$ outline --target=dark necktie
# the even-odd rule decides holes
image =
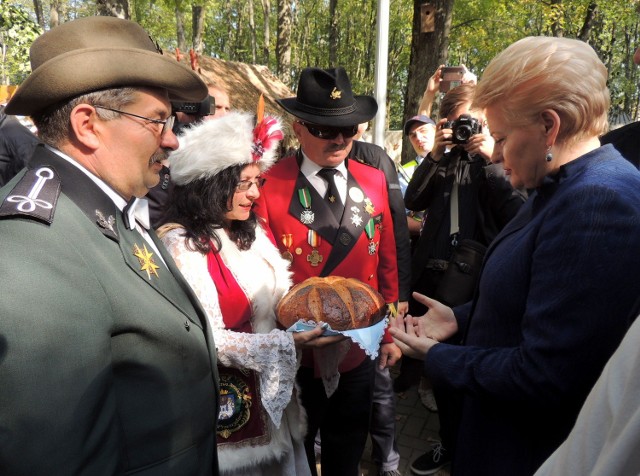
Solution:
[[[333,168],[323,168],[317,174],[324,179],[328,184],[327,191],[324,198],[328,201],[329,206],[337,221],[340,223],[344,209],[344,205],[343,205],[335,183],[335,175],[338,171]]]

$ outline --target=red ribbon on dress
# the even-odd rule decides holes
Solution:
[[[215,285],[218,295],[218,300],[226,328],[238,332],[252,332],[251,323],[251,306],[249,300],[224,262],[218,252],[212,249],[207,256],[207,261],[209,273]]]

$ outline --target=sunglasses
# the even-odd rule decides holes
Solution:
[[[356,135],[358,131],[358,124],[346,127],[340,127],[322,126],[299,121],[298,122],[306,128],[311,135],[317,138],[327,140],[332,140],[336,138],[341,134],[345,138],[350,138]]]

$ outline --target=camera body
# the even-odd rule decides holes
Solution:
[[[452,142],[455,144],[466,144],[472,136],[482,132],[482,127],[481,122],[467,114],[461,114],[457,120],[451,121],[447,121],[442,128],[448,128],[452,129]]]
[[[215,112],[215,98],[209,95],[202,102],[182,102],[172,101],[171,104],[173,114],[180,112],[193,116],[190,122],[181,122],[176,120],[173,127],[173,134],[178,135],[186,128],[201,121],[206,116],[210,115],[212,108]]]
[[[173,113],[180,112],[185,112],[183,113],[199,116],[206,116],[210,114],[212,106],[212,96],[207,96],[203,101],[199,102],[182,102],[172,101],[171,104]],[[215,109],[215,102],[214,102],[213,106]]]

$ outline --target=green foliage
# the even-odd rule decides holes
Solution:
[[[631,60],[635,48],[640,46],[640,0],[610,1],[596,0],[455,0],[449,48],[449,64],[464,64],[479,76],[492,58],[509,44],[525,36],[560,34],[574,39],[580,35],[590,3],[598,4],[589,41],[609,70],[612,110],[634,119],[638,114],[640,69]],[[277,63],[276,52],[278,0],[270,0],[269,23],[269,45],[264,44],[264,19],[263,0],[129,0],[131,18],[140,23],[165,50],[174,50],[177,44],[176,11],[182,12],[187,43],[192,42],[191,8],[195,3],[206,7],[204,42],[204,54],[232,61],[253,62],[252,34],[256,44],[255,62],[262,64],[264,47],[269,51],[268,67],[275,72]],[[338,26],[337,63],[348,70],[356,94],[369,94],[373,91],[375,70],[377,0],[338,0],[336,13]],[[329,67],[329,0],[288,0],[292,8],[293,20],[291,39],[291,73],[288,86],[295,89],[300,71],[307,66]],[[413,2],[409,0],[390,1],[388,88],[389,127],[400,128],[402,119],[404,94],[406,89],[412,31]],[[27,29],[17,35],[2,24],[0,40],[10,46],[11,51],[3,62],[3,75],[18,83],[28,70],[27,47],[39,32],[34,21],[32,0],[0,0],[1,21],[21,24]],[[63,20],[95,14],[95,0],[62,0]],[[253,5],[254,29],[250,27],[250,1]],[[46,18],[49,6],[47,1],[44,5]]]
[[[31,44],[41,33],[39,26],[30,18],[27,12],[21,8],[4,3],[0,3],[0,47],[2,51],[1,61],[1,84],[20,84],[30,71],[29,54],[29,48]]]
[[[184,2],[177,0],[130,0],[129,4],[131,20],[135,21],[148,31],[150,36],[165,50],[175,50],[177,43],[175,11],[177,1],[181,9],[185,9]],[[191,14],[189,6],[185,14],[186,28],[188,28],[187,39],[190,40],[191,36],[191,24],[190,22]]]
[[[542,2],[535,0],[504,1],[500,0],[459,0],[455,3],[449,53],[450,64],[464,64],[479,76],[492,58],[511,43],[526,36],[553,35],[554,24],[562,27],[564,37],[578,38],[582,30],[588,8],[591,3],[597,4],[593,27],[588,41],[609,70],[609,85],[612,101],[612,113],[624,114],[628,119],[637,118],[640,95],[638,88],[639,68],[631,61],[635,48],[640,47],[640,1],[611,2],[588,0],[571,0]]]

